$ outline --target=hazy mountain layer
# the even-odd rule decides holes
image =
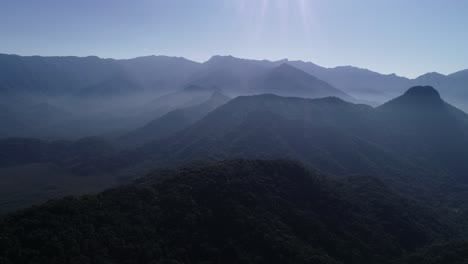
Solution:
[[[147,143],[159,139],[168,137],[188,127],[195,122],[199,120],[212,111],[230,100],[230,98],[216,91],[208,98],[208,100],[198,105],[177,109],[167,113],[161,117],[151,121],[144,126],[126,134],[119,138],[119,142],[131,145]]]

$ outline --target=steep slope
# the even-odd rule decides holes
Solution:
[[[435,72],[422,75],[412,81],[412,85],[427,85],[437,87],[444,98],[449,102],[466,111],[467,111],[468,107],[467,98],[468,100],[468,93],[466,88],[468,81],[468,70],[463,70],[449,75],[443,75]]]
[[[394,135],[387,144],[403,155],[409,157],[419,157],[414,161],[418,161],[426,166],[435,167],[455,175],[461,176],[468,173],[468,167],[464,161],[468,154],[468,115],[443,101],[437,91],[433,88],[429,86],[418,86],[410,89],[403,95],[383,105],[376,109],[378,118],[383,122],[394,129]]]
[[[428,244],[438,238],[443,238],[450,234],[447,228],[426,209],[417,206],[393,193],[377,182],[366,180],[338,183],[306,170],[296,163],[284,161],[226,161],[226,162],[197,165],[176,170],[157,172],[137,183],[104,192],[98,195],[52,201],[43,206],[31,208],[2,218],[0,224],[3,245],[0,249],[0,260],[7,263],[72,263],[76,262],[125,263],[357,263],[385,263]]]
[[[272,95],[239,97],[220,107],[192,126],[171,138],[149,144],[143,147],[144,151],[156,155],[154,159],[163,164],[178,164],[193,160],[243,158],[285,158],[296,159],[321,170],[335,174],[369,173],[386,176],[393,167],[404,167],[409,171],[415,170],[403,165],[399,158],[383,149],[372,141],[386,134],[386,130],[373,125],[373,109],[367,106],[348,103],[337,98],[314,99],[288,98]]]
[[[378,176],[400,192],[431,203],[446,203],[458,210],[464,210],[464,205],[458,202],[467,198],[466,175],[468,171],[465,160],[468,155],[466,114],[442,101],[435,89],[426,87],[417,87],[411,89],[402,96],[376,109],[368,106],[348,103],[337,98],[309,99],[299,98],[288,98],[272,95],[244,96],[231,100],[185,130],[171,137],[145,145],[141,149],[150,159],[152,166],[165,166],[181,164],[196,160],[213,160],[237,158],[262,159],[289,158],[300,161],[323,172],[341,176],[360,174]]]
[[[174,110],[148,123],[144,126],[121,137],[120,136],[119,142],[126,144],[135,145],[143,144],[155,140],[167,137],[189,126],[203,117],[213,110],[227,102],[230,98],[217,91],[215,91],[208,100],[198,105],[188,107]]]
[[[329,84],[287,64],[283,64],[278,66],[256,78],[251,85],[251,92],[255,94],[264,93],[269,93],[284,96],[291,96],[311,98],[318,98],[332,96],[338,97],[348,101],[354,101],[351,97],[343,92],[335,88]]]

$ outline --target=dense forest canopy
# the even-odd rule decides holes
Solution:
[[[64,198],[5,216],[1,220],[1,241],[0,253],[3,263],[359,263],[390,263],[435,242],[460,236],[427,207],[419,205],[399,195],[386,187],[378,179],[365,177],[352,177],[342,181],[333,180],[306,169],[298,163],[289,161],[258,161],[237,160],[196,164],[174,170],[157,171],[133,184],[112,189],[96,195]],[[413,256],[409,259],[416,259],[422,256]]]

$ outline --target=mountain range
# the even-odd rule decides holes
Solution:
[[[420,157],[417,161],[436,160],[442,163],[445,171],[454,170],[460,176],[468,171],[461,160],[454,160],[451,154],[447,158],[443,157],[447,151],[457,153],[456,157],[465,157],[468,144],[468,115],[443,101],[437,91],[431,87],[413,87],[403,95],[379,107],[375,108],[365,105],[349,103],[334,97],[319,99],[291,98],[274,95],[240,96],[234,99],[216,109],[204,118],[187,129],[162,142],[157,141],[145,146],[145,152],[156,148],[161,156],[174,161],[183,161],[216,157],[222,159],[245,157],[258,158],[291,158],[308,163],[313,162],[315,167],[322,167],[335,173],[368,171],[375,173],[375,169],[381,169],[387,167],[378,160],[380,156],[394,156],[395,162],[403,157]],[[382,162],[389,165],[389,159]]]
[[[420,85],[434,85],[447,101],[466,111],[465,103],[468,95],[464,91],[467,78],[467,71],[461,71],[447,76],[435,73],[429,73],[414,79],[410,79],[393,75],[384,75],[364,69],[349,66],[330,68],[324,68],[309,62],[283,60],[277,61],[239,59],[229,56],[215,56],[203,63],[194,62],[183,58],[162,56],[150,56],[124,60],[106,59],[95,57],[42,57],[38,56],[26,57],[2,54],[0,58],[0,105],[8,110],[0,114],[0,122],[7,124],[0,129],[0,137],[19,136],[17,135],[51,139],[74,139],[87,136],[114,135],[119,137],[173,110],[199,104],[206,100],[213,91],[217,90],[230,97],[268,93],[284,96],[315,98],[334,96],[349,102],[370,104],[376,106],[401,94],[409,87]],[[26,110],[40,106],[56,109],[51,121],[45,116]]]
[[[324,68],[309,62],[248,60],[216,55],[207,62],[199,63],[180,58],[154,56],[123,60],[70,57],[26,57],[0,54],[0,255],[0,263],[367,263],[409,264],[428,263],[464,263],[467,254],[468,218],[468,115],[463,111],[466,70],[447,76],[431,72],[415,79],[381,74],[353,67]]]
[[[325,68],[309,62],[284,60],[276,61],[239,59],[229,56],[214,56],[203,64],[182,58],[163,56],[150,56],[124,60],[102,59],[95,57],[42,57],[38,56],[26,57],[2,54],[0,58],[0,92],[5,93],[11,93],[51,95],[93,95],[100,94],[115,95],[145,91],[150,91],[156,94],[164,94],[184,86],[191,84],[210,87],[216,86],[234,93],[241,94],[249,90],[249,82],[268,71],[283,64],[292,66],[330,84],[340,90],[354,97],[367,101],[384,102],[401,93],[409,87],[419,85],[430,85],[438,87],[443,96],[451,102],[464,106],[464,98],[466,98],[465,85],[468,75],[468,71],[464,70],[448,75],[444,75],[437,73],[428,73],[414,79],[405,78],[393,74],[387,75],[351,66],[341,66],[333,68]],[[113,89],[105,91],[111,85]]]
[[[103,141],[99,146],[116,145],[112,148],[91,148],[92,154],[79,154],[68,146],[80,146],[89,141],[63,144],[58,141],[34,141],[23,139],[0,139],[0,147],[8,149],[8,154],[0,158],[0,166],[10,170],[14,165],[18,170],[29,164],[54,164],[75,175],[112,175],[108,187],[117,182],[123,182],[139,177],[154,168],[173,167],[201,160],[252,159],[286,159],[297,160],[309,167],[330,175],[345,177],[352,175],[373,175],[399,192],[412,198],[432,203],[434,195],[440,195],[438,202],[464,212],[465,206],[457,201],[454,196],[468,197],[465,187],[468,170],[464,157],[468,156],[468,115],[445,102],[433,87],[419,86],[410,89],[400,96],[376,108],[367,105],[350,103],[335,97],[313,99],[294,97],[286,97],[270,94],[242,96],[230,100],[219,92],[214,92],[208,100],[200,104],[172,111],[116,139],[114,143]],[[9,201],[18,204],[18,197]],[[24,151],[31,154],[25,156]]]

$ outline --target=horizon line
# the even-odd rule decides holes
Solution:
[[[384,73],[372,70],[368,68],[351,65],[339,65],[330,67],[326,67],[315,63],[314,62],[300,59],[293,59],[285,58],[276,60],[266,59],[256,59],[241,57],[230,55],[212,55],[207,59],[203,61],[175,55],[165,55],[161,54],[157,55],[155,54],[145,55],[130,57],[121,58],[109,57],[105,57],[97,55],[22,55],[14,53],[6,53],[0,52],[0,55],[27,57],[59,58],[65,58],[69,57],[76,58],[85,58],[94,57],[105,60],[129,60],[141,58],[152,57],[163,57],[183,59],[196,63],[203,64],[208,62],[215,57],[230,57],[236,59],[251,61],[282,62],[280,61],[292,62],[296,62],[309,63],[325,69],[335,69],[339,68],[348,67],[363,70],[382,75],[387,76],[394,76],[411,80],[414,80],[422,76],[429,74],[439,74],[447,77],[454,74],[464,71],[468,70],[468,69],[463,69],[447,74],[442,73],[435,71],[430,71],[419,75],[413,78],[395,73]]]

